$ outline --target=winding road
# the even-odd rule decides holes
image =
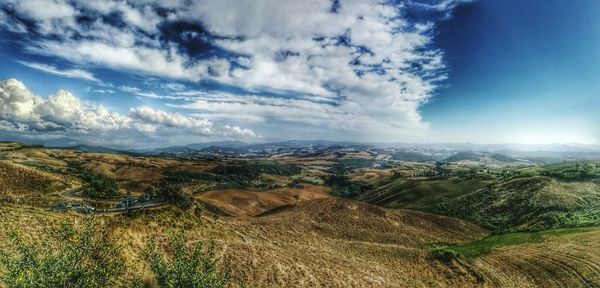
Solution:
[[[99,214],[118,213],[125,212],[147,208],[151,208],[158,207],[165,205],[166,203],[165,201],[153,200],[152,201],[142,202],[135,203],[134,205],[127,207],[119,207],[103,209],[99,209],[95,210],[94,214]],[[81,196],[78,192],[81,192],[82,188],[81,186],[71,188],[59,193],[61,197],[72,200],[80,200],[102,202],[115,204],[120,202],[123,197],[124,196],[120,196],[111,198],[100,198],[94,199]]]

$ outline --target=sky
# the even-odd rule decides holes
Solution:
[[[566,1],[548,0],[541,6],[538,1],[396,0],[307,0],[303,1],[269,0],[98,0],[2,0],[0,8],[0,139],[55,145],[80,144],[144,148],[223,140],[254,142],[319,139],[370,142],[446,142],[543,144],[556,143],[600,144],[600,52],[600,2],[593,0]]]

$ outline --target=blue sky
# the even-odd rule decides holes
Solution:
[[[147,1],[8,0],[0,2],[0,79],[17,79],[0,83],[0,139],[69,145],[78,143],[124,147],[138,146],[153,147],[216,140],[240,140],[250,142],[292,139],[318,139],[386,142],[561,143],[598,143],[600,136],[600,117],[596,111],[600,104],[600,3],[594,0],[566,1],[489,1],[415,0],[377,1],[185,0]]]
[[[595,142],[600,138],[600,117],[597,112],[600,104],[600,2],[592,0],[570,1],[547,0],[542,5],[537,1],[476,1],[458,8],[451,20],[440,23],[435,41],[436,45],[445,52],[445,60],[449,69],[447,87],[440,89],[430,104],[424,106],[422,115],[431,125],[440,138],[453,137],[458,141],[507,142],[551,143],[556,142]]]

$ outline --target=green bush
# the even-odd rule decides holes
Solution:
[[[163,180],[152,186],[146,191],[149,194],[154,198],[159,198],[182,209],[188,209],[192,204],[192,200],[190,196],[183,192],[179,186],[168,182]]]
[[[353,198],[369,191],[373,187],[366,183],[358,181],[353,181],[346,175],[331,175],[326,179],[325,184],[331,187],[333,194],[341,197],[348,198]]]
[[[89,219],[80,224],[64,223],[57,229],[47,232],[48,237],[29,242],[25,241],[17,230],[5,227],[9,245],[8,249],[0,251],[0,267],[3,272],[0,277],[0,286],[9,287],[107,287],[114,286],[116,281],[123,273],[123,262],[121,254],[121,247],[115,245],[110,241],[107,231],[97,229],[93,220]]]
[[[115,196],[119,196],[118,190],[118,186],[115,180],[104,175],[87,169],[83,166],[81,162],[75,161],[68,161],[68,168],[72,173],[76,174],[87,183],[87,186],[84,188],[83,193],[84,196],[94,198],[101,198]]]
[[[592,162],[580,161],[582,162],[569,162],[563,163],[544,166],[540,174],[546,176],[561,180],[568,181],[582,181],[594,179],[600,179],[600,163]]]
[[[116,181],[102,174],[90,171],[85,171],[80,175],[88,184],[84,189],[83,193],[85,197],[100,198],[114,196],[118,196],[118,187]]]
[[[428,254],[429,259],[440,261],[445,263],[449,263],[453,261],[462,257],[461,254],[453,250],[446,247],[437,247],[431,250],[430,249],[429,256]]]
[[[171,251],[172,257],[165,257],[165,252],[161,249],[159,249],[154,241],[150,242],[147,249],[144,251],[143,258],[147,261],[155,275],[159,287],[170,288],[193,288],[198,287],[211,288],[226,287],[230,280],[230,270],[227,264],[219,268],[220,258],[215,255],[213,242],[209,242],[205,249],[200,241],[189,249],[186,245],[186,238],[184,232],[170,233],[168,251]]]

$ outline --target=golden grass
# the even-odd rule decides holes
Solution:
[[[0,160],[0,195],[5,196],[32,196],[38,194],[47,194],[63,190],[71,186],[73,180],[51,173],[42,171],[29,167],[8,161]]]
[[[600,287],[600,229],[578,233],[572,233],[551,238],[541,243],[528,244],[524,245],[503,247],[475,260],[472,265],[486,279],[489,286],[508,287]]]
[[[237,216],[252,216],[260,214],[275,208],[290,205],[294,205],[300,202],[325,197],[329,197],[328,193],[329,189],[325,187],[307,184],[302,184],[303,188],[295,188],[287,187],[258,192],[251,191],[240,189],[231,189],[212,191],[207,192],[197,195],[196,199],[217,207],[230,215]]]
[[[146,210],[129,216],[124,214],[97,216],[97,225],[103,225],[111,230],[113,238],[123,245],[127,264],[131,269],[151,277],[148,267],[137,260],[150,239],[155,239],[160,245],[164,244],[169,230],[185,230],[190,242],[215,240],[218,254],[232,262],[234,286],[242,282],[254,287],[574,287],[597,287],[600,263],[600,230],[585,233],[565,234],[541,243],[504,247],[474,260],[473,264],[445,264],[427,259],[427,243],[438,241],[460,243],[480,238],[488,234],[485,230],[461,220],[408,210],[382,208],[354,201],[331,198],[323,198],[303,202],[291,209],[261,217],[242,218],[220,217],[197,208],[185,212],[173,207]],[[26,237],[34,238],[44,229],[65,220],[78,221],[85,217],[77,214],[58,213],[15,206],[0,206],[0,225],[8,224],[21,229]],[[5,235],[0,232],[0,247],[6,244]],[[477,276],[484,278],[483,282],[477,282]]]

